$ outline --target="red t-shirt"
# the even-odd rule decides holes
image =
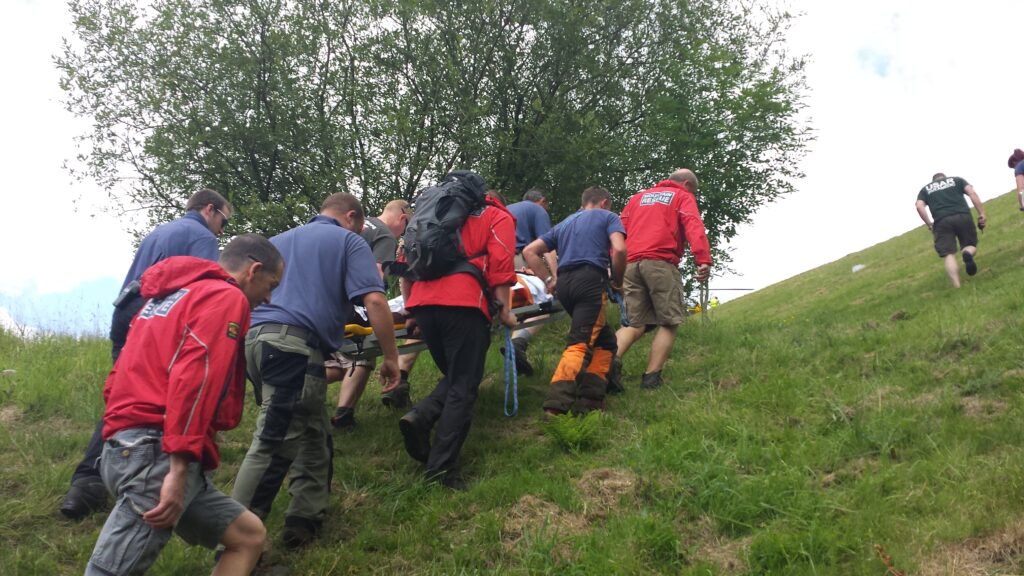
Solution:
[[[517,282],[514,267],[515,243],[515,219],[498,200],[487,196],[487,205],[480,213],[469,216],[461,230],[461,238],[466,254],[483,254],[469,261],[482,271],[488,287],[511,286]],[[406,308],[412,309],[418,306],[439,305],[445,306],[479,308],[487,319],[491,319],[489,303],[490,295],[485,295],[479,282],[472,274],[462,272],[432,280],[415,281],[410,287]]]
[[[664,180],[654,187],[631,196],[621,214],[621,219],[626,231],[627,262],[643,260],[662,260],[677,266],[688,242],[697,264],[712,264],[709,244],[695,197],[680,183],[670,180]]]

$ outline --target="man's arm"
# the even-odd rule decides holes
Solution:
[[[528,266],[536,272],[544,273],[545,267],[542,257],[549,252],[549,248],[544,239],[538,238],[523,248],[522,255]],[[552,291],[557,279],[556,269],[552,269],[550,274],[544,279],[549,292]]]
[[[926,209],[926,203],[922,200],[916,200],[916,209],[921,219],[929,230],[933,230],[933,225]]]
[[[380,292],[371,292],[361,296],[366,310],[368,318],[383,354],[383,360],[380,370],[380,377],[384,391],[389,391],[398,386],[400,377],[398,367],[398,355],[394,332],[393,317],[384,293]]]
[[[965,193],[967,194],[978,213],[978,225],[980,228],[984,228],[986,221],[983,204],[972,185],[967,185],[965,188]]]
[[[625,240],[625,236],[619,232],[615,232],[610,235],[611,245],[611,286],[616,291],[621,291],[624,273],[626,265],[627,255]]]
[[[161,485],[159,502],[155,507],[144,513],[142,517],[145,522],[156,529],[172,528],[177,522],[184,510],[184,500],[188,466],[191,459],[186,455],[174,453],[170,455],[170,468]]]
[[[682,199],[679,205],[679,223],[685,238],[690,247],[691,252],[698,267],[698,280],[703,270],[705,277],[712,263],[709,242],[706,235],[706,231],[695,199],[691,194],[683,193],[676,195]]]

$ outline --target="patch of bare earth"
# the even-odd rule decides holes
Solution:
[[[1003,401],[999,400],[995,400],[985,399],[974,396],[970,396],[961,398],[960,403],[965,415],[971,418],[977,418],[981,419],[993,417],[1006,411],[1007,407]]]
[[[854,480],[862,476],[867,470],[875,465],[876,461],[867,459],[862,457],[848,462],[842,466],[825,474],[822,478],[821,483],[822,487],[827,488],[844,482],[850,480]]]
[[[920,576],[945,576],[949,575],[970,576],[1021,574],[1024,569],[1024,520],[1021,520],[995,533],[977,538],[971,538],[942,547],[921,565]]]
[[[700,543],[694,559],[699,561],[712,563],[719,567],[722,575],[735,575],[747,573],[747,568],[743,558],[752,540],[752,536],[748,536],[738,539],[723,539],[716,531],[714,521],[707,517],[701,517],[697,523],[697,537]]]
[[[563,559],[569,559],[571,555],[566,543],[566,539],[585,530],[588,524],[583,515],[567,512],[555,504],[528,494],[520,498],[507,514],[501,536],[503,551],[508,552],[515,548],[522,540],[532,534],[537,535],[542,533],[558,539],[559,543],[555,548],[556,554]]]
[[[607,516],[610,511],[618,507],[622,499],[635,497],[639,484],[637,476],[630,471],[607,468],[587,470],[577,482],[578,492],[584,504],[584,515],[589,520],[601,519]]]
[[[731,390],[736,388],[740,386],[740,381],[736,378],[723,378],[715,381],[715,386],[720,390]]]
[[[18,407],[13,405],[0,407],[0,424],[10,424],[20,420],[22,413]]]

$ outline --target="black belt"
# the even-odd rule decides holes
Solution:
[[[275,331],[283,335],[290,335],[298,338],[304,340],[307,345],[318,350],[321,350],[325,356],[334,352],[324,347],[322,342],[318,335],[314,332],[298,326],[274,323],[265,323],[255,327],[257,336],[263,333]]]

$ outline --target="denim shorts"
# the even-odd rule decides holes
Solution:
[[[132,428],[119,431],[105,442],[100,463],[101,476],[109,492],[116,496],[116,504],[103,526],[85,574],[141,574],[153,564],[173,532],[169,529],[155,530],[142,519],[142,515],[158,504],[163,480],[169,471],[170,457],[161,448],[162,430],[147,428]],[[186,481],[184,511],[173,531],[190,544],[203,546],[212,549],[218,545],[229,525],[245,511],[244,507],[215,488],[201,469],[198,462],[189,463]]]

